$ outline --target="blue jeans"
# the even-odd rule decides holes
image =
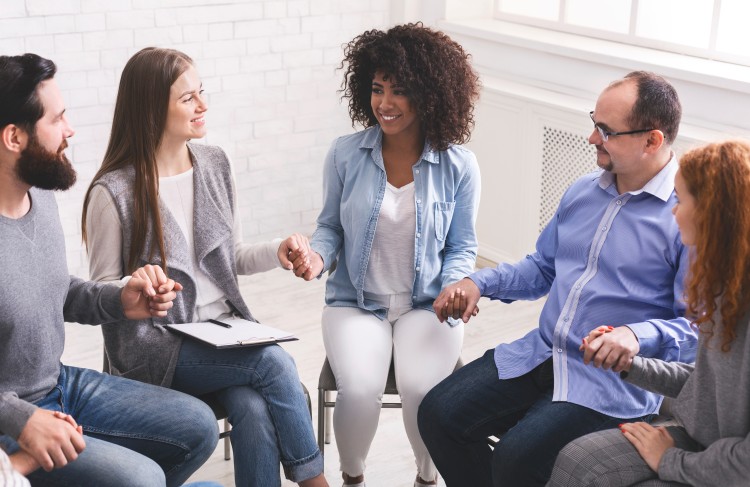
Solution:
[[[234,451],[235,481],[237,486],[280,487],[279,462],[283,465],[286,477],[297,483],[323,473],[323,459],[317,446],[307,405],[294,361],[288,353],[277,345],[259,346],[218,350],[190,340],[184,340],[181,348],[172,383],[174,389],[194,395],[215,392],[228,413],[228,420],[232,424],[231,439]]]
[[[189,396],[167,389],[101,373],[92,370],[61,365],[57,386],[34,404],[40,408],[68,413],[83,427],[86,447],[76,460],[61,468],[49,472],[39,469],[28,476],[33,485],[58,486],[85,485],[110,486],[179,486],[205,462],[214,450],[218,439],[217,423],[211,410],[203,403]],[[0,436],[0,442],[10,453],[19,449],[18,444],[8,436]]]
[[[628,419],[614,418],[579,405],[551,400],[554,381],[551,359],[521,377],[500,381],[492,348],[480,358],[459,369],[431,390],[424,399],[418,412],[418,423],[421,435],[440,473],[449,487],[476,486],[543,486],[549,478],[558,453],[569,441],[592,432],[612,428],[623,422],[650,420],[652,416]],[[488,446],[487,438],[491,434],[502,438],[492,451]]]

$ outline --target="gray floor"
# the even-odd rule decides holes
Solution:
[[[319,326],[323,303],[324,281],[305,282],[280,269],[263,274],[240,278],[243,295],[257,318],[293,332],[301,339],[283,345],[296,360],[301,378],[312,394],[314,421],[316,426],[317,379],[325,356]],[[473,319],[466,328],[462,356],[465,362],[473,360],[498,343],[514,340],[534,327],[543,302],[520,302],[509,305],[482,299],[479,316]],[[404,431],[399,409],[383,409],[378,431],[369,454],[366,478],[368,487],[388,487],[411,486],[416,472],[414,460]],[[95,327],[68,324],[65,350],[62,361],[67,364],[88,367],[101,370],[102,342],[100,331]],[[190,480],[214,480],[226,486],[233,486],[233,464],[223,460],[223,449],[219,447],[211,458]],[[331,444],[326,446],[325,472],[331,486],[341,485],[335,437]],[[297,485],[284,480],[282,486]]]

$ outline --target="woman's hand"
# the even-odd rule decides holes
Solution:
[[[309,240],[307,236],[299,233],[294,233],[286,239],[282,241],[277,252],[277,256],[281,265],[286,269],[295,271],[301,266],[309,264],[309,256],[312,251],[309,244]]]
[[[134,272],[122,291],[121,299],[126,317],[131,320],[144,319],[151,317],[164,317],[172,306],[177,292],[182,290],[182,285],[167,277],[160,266],[154,266],[149,264],[138,269]]]
[[[612,326],[604,325],[598,327],[590,332],[587,337],[583,337],[582,343],[579,348],[580,351],[584,351],[587,345],[593,341],[596,338],[606,333],[610,332],[614,329]]]
[[[476,316],[479,310],[477,304],[481,296],[479,289],[473,281],[469,278],[465,278],[444,288],[433,303],[433,308],[438,318],[441,323],[449,318],[458,319],[462,319],[464,323],[468,323],[471,317]]]
[[[674,441],[665,427],[654,427],[647,423],[643,422],[626,423],[619,426],[626,439],[632,443],[638,452],[651,469],[657,472],[660,461],[667,449],[674,447]]]

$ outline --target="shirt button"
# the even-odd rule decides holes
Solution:
[[[420,267],[416,267],[416,271],[420,271]]]
[[[415,296],[412,296],[412,297],[415,301],[417,298],[416,294]]]
[[[421,204],[421,199],[417,199],[416,202],[419,204]]]
[[[416,236],[418,238],[422,237],[421,236],[421,233],[417,233]]]
[[[617,205],[621,205],[622,203],[622,201],[621,200],[617,200],[616,203]]]
[[[562,353],[562,350],[563,349],[559,348],[557,349],[558,353]]]
[[[602,229],[602,231],[606,231],[607,227],[605,226],[603,226]]]
[[[421,173],[420,172],[418,168],[415,172],[417,174]]]
[[[581,285],[580,287],[580,284],[576,286],[576,289],[580,289]]]
[[[564,317],[564,322],[567,322],[569,319],[569,317]]]

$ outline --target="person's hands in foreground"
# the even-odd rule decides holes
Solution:
[[[33,457],[34,461],[46,471],[50,471],[55,468],[60,468],[77,459],[78,455],[85,449],[82,427],[76,424],[72,416],[59,412],[55,412],[43,409],[37,409],[31,416],[22,430],[17,440],[21,449]]]
[[[624,370],[629,370],[633,359],[639,350],[639,342],[633,331],[628,326],[621,326],[599,332],[599,328],[593,331],[599,334],[592,339],[590,334],[580,346],[584,352],[583,360],[586,365],[591,364],[598,368],[610,369],[615,372],[620,372]]]
[[[665,427],[656,427],[644,422],[637,422],[635,423],[625,423],[620,425],[621,430],[626,439],[632,443],[649,467],[657,473],[660,461],[667,449],[674,447],[674,440]]]
[[[278,259],[283,268],[294,271],[299,268],[301,272],[306,271],[309,266],[309,257],[311,250],[308,237],[302,234],[294,233],[280,243],[277,253]]]
[[[433,303],[433,308],[438,318],[441,323],[449,318],[458,319],[462,319],[464,323],[468,323],[471,317],[477,315],[479,311],[477,304],[481,297],[480,290],[470,278],[465,278],[444,288]]]
[[[167,277],[160,266],[154,266],[149,264],[136,270],[123,288],[121,298],[126,317],[131,320],[144,319],[151,317],[164,317],[172,306],[177,292],[182,290],[182,285]]]

